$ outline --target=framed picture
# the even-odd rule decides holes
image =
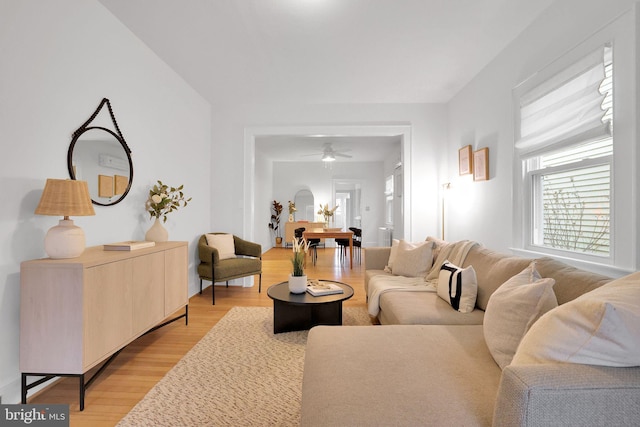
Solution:
[[[485,147],[474,152],[473,155],[473,173],[474,181],[484,181],[489,179],[489,148]]]
[[[464,175],[471,174],[473,169],[472,148],[470,144],[466,146],[459,149],[459,175]]]

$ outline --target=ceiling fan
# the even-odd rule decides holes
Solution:
[[[331,162],[335,161],[337,156],[338,157],[351,158],[352,156],[344,153],[352,150],[347,149],[345,150],[335,150],[330,142],[328,142],[323,144],[323,151],[318,153],[307,154],[303,156],[311,156],[322,155],[321,160],[324,162]]]

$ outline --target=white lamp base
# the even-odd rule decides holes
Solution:
[[[57,226],[50,228],[47,233],[45,239],[45,250],[51,259],[57,259],[74,258],[79,256],[84,252],[85,246],[85,236],[83,230],[79,227],[74,225],[73,220],[62,219]]]

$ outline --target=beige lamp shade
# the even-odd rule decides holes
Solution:
[[[74,258],[79,256],[85,251],[85,236],[83,230],[79,227],[74,225],[73,221],[68,216],[84,216],[95,215],[87,184],[85,181],[53,179],[47,179],[40,202],[35,211],[36,214],[42,215],[63,216],[58,225],[49,229],[45,238],[45,250],[50,257],[54,259]]]
[[[87,181],[56,179],[47,179],[43,193],[35,213],[41,215],[62,216],[66,217],[71,216],[90,216],[95,214],[88,188]]]

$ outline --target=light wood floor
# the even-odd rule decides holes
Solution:
[[[70,426],[114,426],[213,326],[234,306],[273,306],[266,292],[269,286],[286,280],[291,269],[291,249],[273,248],[263,255],[262,293],[258,293],[257,283],[251,288],[216,286],[216,304],[211,306],[211,287],[206,288],[202,295],[197,294],[189,299],[189,323],[187,327],[182,319],[143,337],[130,344],[95,381],[87,390],[84,411],[79,412],[78,393],[78,380],[74,378],[65,378],[29,399],[29,403],[70,404]],[[365,306],[363,265],[356,260],[352,270],[348,265],[348,260],[341,260],[334,248],[319,248],[316,266],[307,258],[307,275],[312,278],[337,280],[351,285],[355,292],[354,297],[344,303],[345,306]]]

